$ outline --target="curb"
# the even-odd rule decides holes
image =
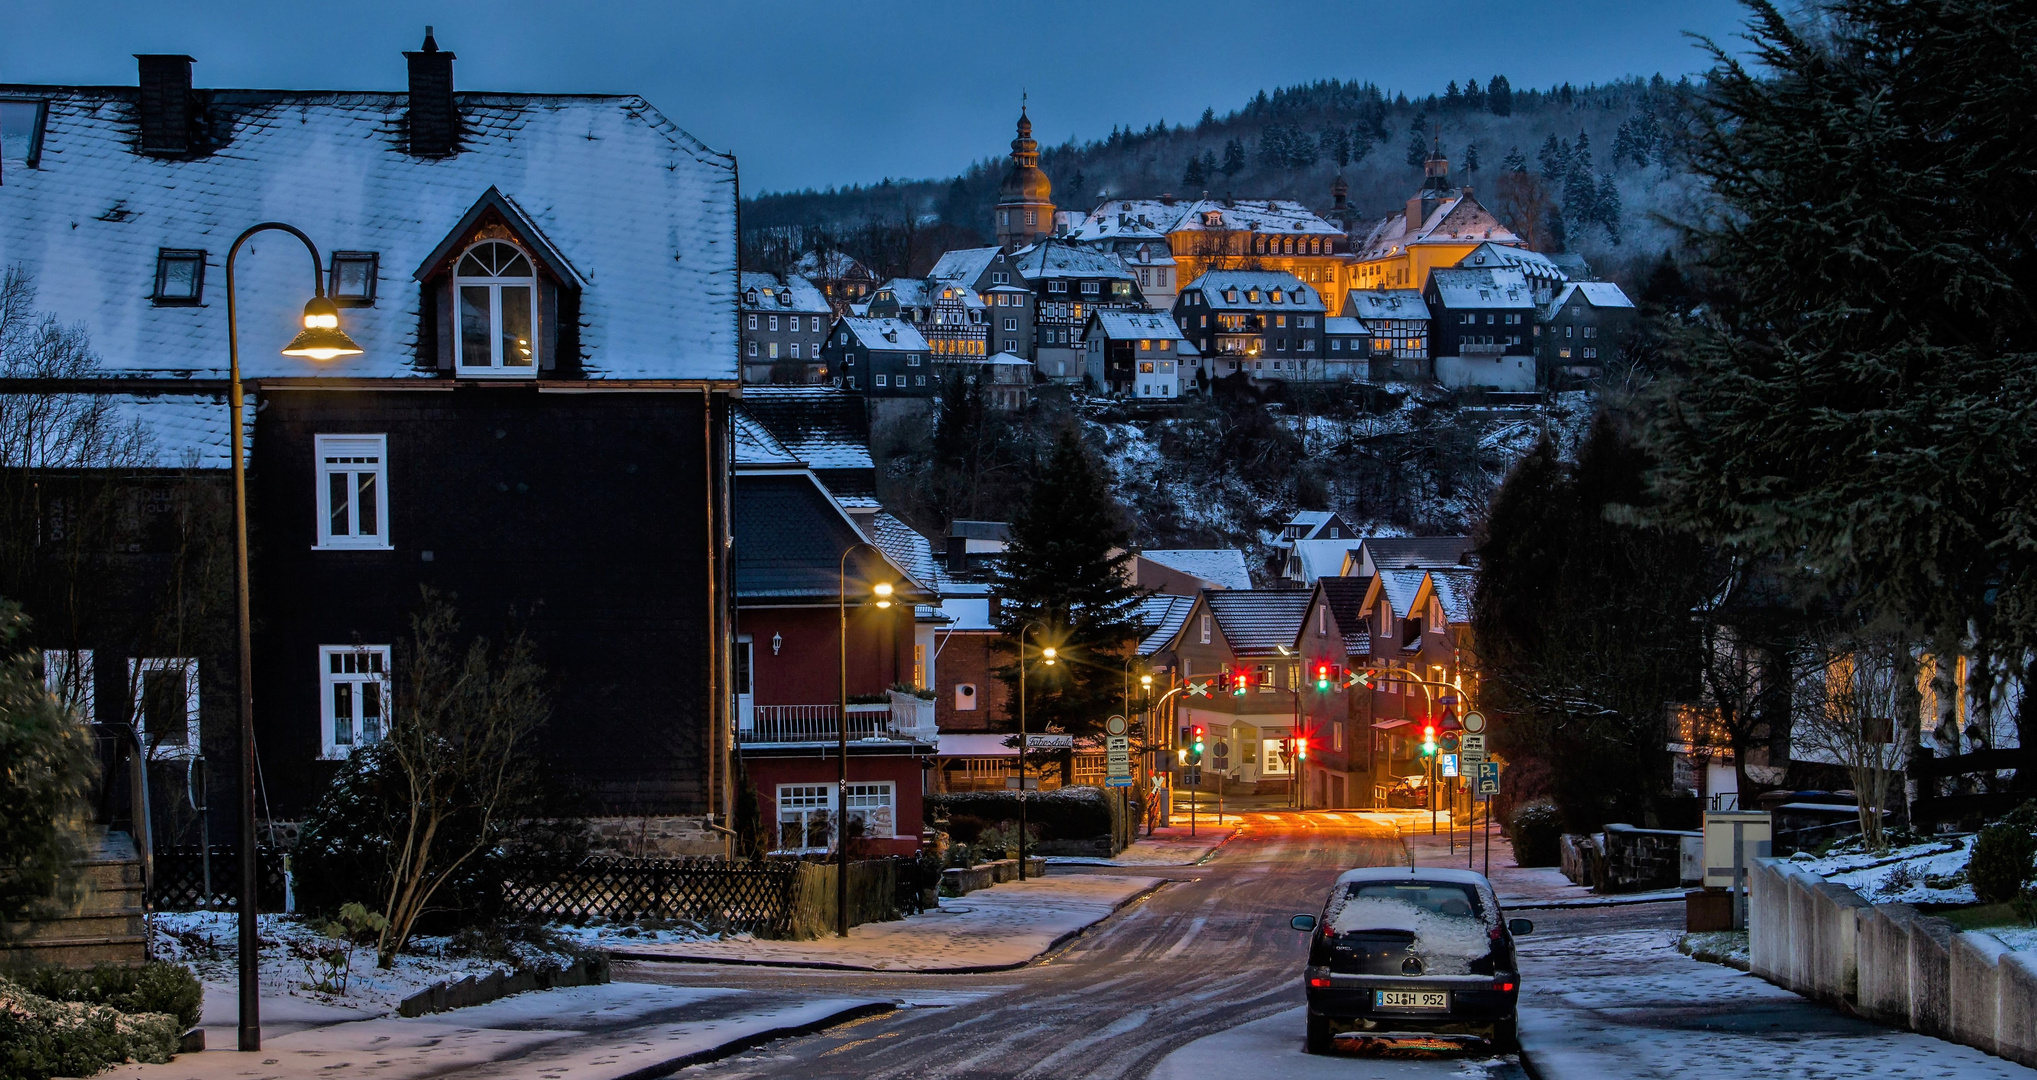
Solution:
[[[808,1035],[852,1020],[894,1012],[897,1006],[887,1002],[865,1002],[804,1023],[758,1031],[717,1046],[672,1057],[615,1078],[615,1080],[653,1080],[668,1076],[680,1069],[717,1061],[777,1040]]]
[[[1502,909],[1508,911],[1550,910],[1596,908],[1661,903],[1683,902],[1684,896],[1680,893],[1672,896],[1646,894],[1624,897],[1615,896],[1611,897],[1574,900],[1556,900],[1536,902],[1523,897],[1524,903],[1509,903],[1503,896],[1500,901]]]
[[[1022,961],[992,965],[973,965],[931,968],[878,968],[862,965],[830,962],[747,959],[670,954],[655,954],[633,951],[613,950],[609,952],[610,958],[646,962],[662,962],[773,968],[866,972],[893,975],[955,975],[1003,972],[1027,967],[1112,918],[1125,908],[1146,898],[1170,882],[1163,880],[1145,888],[1115,904],[1111,911],[1093,922],[1060,935],[1035,954]]]

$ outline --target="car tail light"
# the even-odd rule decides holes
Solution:
[[[1509,981],[1492,983],[1492,990],[1499,992],[1512,992],[1516,990],[1516,983]]]
[[[1502,937],[1502,930],[1499,926],[1495,926],[1489,929],[1489,940],[1496,942],[1500,941]]]
[[[1331,978],[1326,975],[1309,976],[1308,983],[1309,986],[1319,988],[1330,987],[1332,984]]]

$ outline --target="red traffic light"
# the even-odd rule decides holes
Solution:
[[[1308,756],[1308,740],[1305,736],[1297,739],[1295,743],[1296,749],[1296,756],[1302,760],[1306,760]]]

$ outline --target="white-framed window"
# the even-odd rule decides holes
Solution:
[[[472,246],[456,265],[453,281],[458,324],[455,339],[456,370],[461,374],[489,376],[533,376],[536,369],[537,283],[533,264],[523,252],[506,241],[488,240]]]
[[[888,386],[888,376],[884,373],[879,373],[875,375],[875,385],[880,388]]]
[[[92,650],[45,650],[42,655],[44,686],[83,722],[89,723],[95,720],[95,710]]]
[[[790,343],[790,357],[794,359],[801,359],[801,344],[797,342]]]
[[[322,756],[329,759],[345,757],[357,748],[379,742],[387,735],[390,716],[390,647],[385,645],[362,646],[319,646],[322,713]]]
[[[775,315],[771,315],[768,320],[770,330],[775,331],[779,330],[779,317]]]
[[[916,353],[911,353],[907,355],[906,362],[908,366],[920,366],[920,355]]]
[[[1018,320],[1012,317],[1008,317],[1003,320],[1003,330],[1007,332],[1015,332],[1018,328]]]
[[[755,340],[751,340],[747,342],[747,355],[753,358],[759,356],[759,343]]]
[[[768,348],[768,354],[769,358],[774,359],[778,358],[779,354],[779,343],[774,341],[769,343]]]
[[[386,435],[316,435],[318,548],[389,549]]]
[[[151,758],[196,756],[200,751],[200,717],[199,662],[196,658],[140,658],[130,660],[129,675],[136,729],[140,734],[145,754]]]
[[[1200,619],[1200,644],[1210,644],[1212,640],[1212,616],[1208,613],[1204,613]]]
[[[750,330],[758,330],[758,315],[754,313],[749,313],[746,318],[746,328]]]
[[[784,851],[824,851],[832,848],[835,841],[834,817],[836,785],[831,784],[780,784],[777,789],[777,849]],[[861,835],[866,839],[893,839],[896,822],[893,783],[887,782],[851,782],[847,788],[847,812],[850,822],[862,822]]]
[[[992,274],[992,283],[999,285],[1008,283],[1008,274],[1003,271],[994,271]]]

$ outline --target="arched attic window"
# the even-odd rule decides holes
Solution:
[[[485,376],[528,376],[536,374],[537,278],[530,258],[516,246],[503,240],[484,240],[470,247],[455,264],[453,284],[457,306],[458,331],[455,337],[455,363],[458,374]]]

